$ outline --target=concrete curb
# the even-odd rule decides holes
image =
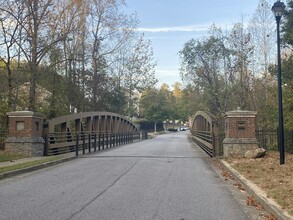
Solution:
[[[52,166],[65,162],[78,158],[79,157],[68,157],[66,158],[65,158],[54,161],[47,162],[37,165],[25,168],[11,171],[5,172],[0,174],[0,180],[11,177],[22,174],[29,172],[35,171],[41,169]]]
[[[246,179],[239,173],[226,162],[222,160],[218,160],[223,166],[229,170],[235,179],[244,187],[247,192],[254,196],[255,199],[259,202],[260,202],[263,207],[269,212],[270,212],[276,217],[280,220],[293,220],[293,216],[292,218],[288,213],[283,211],[279,205],[273,200],[269,198],[267,198],[266,193],[252,182]]]

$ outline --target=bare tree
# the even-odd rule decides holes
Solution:
[[[130,71],[154,73],[152,65],[147,66],[147,58],[143,57],[144,48],[150,48],[150,42],[144,41],[145,46],[141,43],[133,53],[132,49],[137,40],[135,29],[137,22],[136,15],[127,15],[122,9],[125,5],[125,0],[26,0],[22,1],[14,0],[0,0],[0,42],[4,47],[0,48],[0,59],[5,63],[8,79],[7,83],[9,102],[10,107],[14,101],[11,94],[16,90],[13,81],[11,60],[16,60],[17,66],[24,64],[26,69],[22,75],[27,77],[19,82],[25,84],[30,88],[25,90],[29,95],[28,103],[22,105],[23,108],[27,107],[31,110],[39,110],[37,104],[37,88],[40,84],[48,90],[50,107],[46,109],[52,117],[62,112],[54,111],[54,105],[58,106],[55,98],[60,97],[59,91],[67,99],[62,98],[63,105],[62,113],[67,106],[67,112],[110,109],[112,100],[124,99],[120,104],[125,106],[125,94],[126,76]],[[140,85],[130,88],[135,90],[147,86],[142,83],[148,81],[140,75]],[[132,63],[141,55],[139,62],[143,65],[140,69]],[[54,85],[47,86],[43,81],[47,76]],[[56,88],[57,84],[64,86],[64,90]],[[7,22],[13,25],[8,27]],[[145,64],[140,60],[145,59]],[[153,56],[151,51],[149,55]],[[154,78],[146,78],[154,80]]]
[[[27,61],[29,65],[30,71],[29,107],[30,110],[35,110],[36,108],[35,104],[36,100],[36,86],[38,78],[38,67],[51,48],[59,42],[65,40],[69,32],[70,28],[63,29],[59,28],[62,21],[63,15],[71,3],[70,1],[54,0],[31,0],[23,1],[23,7],[15,7],[19,1],[14,1],[5,1],[8,7],[0,7],[0,11],[3,11],[9,14],[13,18],[13,22],[22,30],[21,35],[22,33],[21,39],[24,39],[21,43],[14,38],[14,42],[21,51],[24,57]],[[19,10],[21,10],[22,17],[17,16],[20,14]]]
[[[87,45],[88,30],[87,27],[86,20],[88,16],[88,7],[85,3],[85,1],[73,1],[72,5],[68,6],[66,13],[63,14],[63,21],[61,24],[63,31],[70,27],[70,31],[64,40],[57,45],[60,47],[61,53],[63,56],[60,62],[62,63],[63,69],[59,72],[65,76],[66,88],[67,110],[68,113],[71,113],[76,110],[83,111],[85,106],[85,101],[84,96],[86,96],[86,78],[87,72],[86,67],[89,63],[88,61],[87,52],[89,49]]]
[[[89,5],[89,21],[88,25],[91,36],[89,36],[91,43],[92,74],[92,88],[91,92],[92,108],[97,109],[98,101],[100,98],[101,88],[105,87],[103,80],[105,77],[105,70],[108,65],[108,57],[116,53],[127,41],[132,36],[134,32],[134,28],[137,22],[133,16],[129,16],[122,12],[121,12],[120,8],[125,4],[123,0],[88,0],[86,5]]]
[[[155,69],[156,63],[154,59],[153,53],[150,40],[145,40],[143,36],[140,36],[136,44],[134,45],[132,53],[128,59],[127,66],[127,72],[124,79],[124,85],[128,92],[128,117],[131,118],[131,109],[133,105],[133,95],[135,91],[141,93],[142,91],[155,85],[158,81],[155,76]]]
[[[1,45],[0,54],[0,59],[5,65],[6,74],[7,78],[8,93],[7,98],[7,104],[9,109],[15,110],[16,106],[15,104],[16,100],[16,97],[14,97],[13,92],[14,87],[13,82],[15,77],[13,77],[13,69],[12,64],[14,59],[20,56],[19,51],[16,44],[16,41],[20,41],[21,30],[22,30],[18,22],[13,22],[16,20],[22,20],[22,16],[23,6],[20,2],[15,2],[12,6],[6,1],[2,1],[0,5],[5,6],[6,9],[0,11],[0,23],[1,27],[0,36],[0,47]],[[11,13],[12,9],[16,13]]]
[[[258,76],[262,76],[264,80],[265,94],[263,98],[265,104],[267,99],[268,93],[268,87],[269,83],[268,82],[269,78],[268,73],[268,66],[273,60],[275,56],[275,47],[276,35],[274,34],[275,26],[273,14],[271,10],[271,5],[265,0],[260,0],[257,7],[256,11],[254,13],[249,25],[249,31],[251,34],[251,40],[254,46],[253,56],[253,60],[252,65],[253,65],[253,69]]]
[[[251,55],[253,51],[253,46],[251,42],[251,38],[250,33],[248,33],[244,26],[242,21],[242,23],[238,23],[234,24],[234,26],[231,31],[230,37],[231,47],[234,52],[235,56],[235,70],[234,74],[236,74],[238,82],[239,83],[235,89],[239,96],[239,101],[238,106],[244,109],[249,108],[250,100],[252,95],[250,90],[252,77],[251,72],[249,69],[249,64],[251,60]]]

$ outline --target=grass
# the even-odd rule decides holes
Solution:
[[[59,160],[65,157],[63,156],[49,156],[51,157],[46,157],[39,159],[31,161],[21,163],[7,166],[1,167],[0,168],[0,173],[3,173],[20,169],[28,168],[29,167],[39,165],[41,164],[50,162]],[[7,156],[3,156],[3,154],[0,156],[5,159],[8,158],[20,159],[18,157],[14,155],[14,156],[11,155]]]
[[[262,190],[266,192],[267,196],[268,197],[273,199],[280,205],[282,209],[286,211],[293,216],[293,154],[286,154],[285,156],[286,160],[284,165],[279,164],[279,152],[267,152],[266,156],[262,158],[253,159],[237,158],[239,159],[232,158],[227,159],[227,162],[247,179],[259,186]]]
[[[24,155],[18,154],[7,153],[3,151],[0,151],[0,162],[10,161],[20,159],[25,157]]]

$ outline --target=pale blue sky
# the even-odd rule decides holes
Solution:
[[[155,59],[157,62],[156,75],[159,80],[158,86],[165,82],[171,86],[174,82],[181,81],[179,73],[180,62],[178,53],[183,47],[184,43],[193,38],[201,38],[205,35],[208,28],[214,23],[219,27],[222,27],[223,31],[228,29],[234,24],[243,20],[244,23],[248,22],[251,18],[257,7],[259,0],[185,0],[126,0],[128,12],[136,12],[140,21],[139,30],[145,33],[145,37],[151,40],[154,52]],[[268,1],[271,5],[276,1]]]

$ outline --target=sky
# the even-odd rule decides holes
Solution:
[[[156,71],[156,76],[159,80],[158,87],[163,83],[167,83],[170,87],[175,82],[181,82],[180,73],[180,61],[178,53],[183,48],[184,44],[191,39],[201,39],[206,35],[209,28],[214,23],[217,27],[221,27],[223,31],[228,30],[237,22],[241,22],[245,23],[249,22],[258,5],[259,0],[173,0],[126,0],[127,8],[128,13],[136,12],[140,22],[138,26],[138,31],[143,32],[146,39],[151,39],[154,54],[154,58],[157,62]],[[267,0],[272,6],[274,1]]]

